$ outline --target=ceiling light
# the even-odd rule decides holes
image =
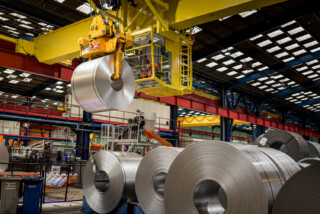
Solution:
[[[287,62],[291,61],[295,59],[294,57],[289,57],[291,58],[287,58],[282,60],[283,62]]]
[[[90,4],[89,3],[85,3],[76,8],[76,10],[77,10],[88,15],[89,14],[93,12],[94,10]]]
[[[268,66],[264,66],[264,67],[258,69],[258,71],[262,71],[270,68]]]
[[[238,14],[243,18],[245,18],[257,12],[256,8],[255,10],[248,11],[240,13]]]
[[[296,27],[298,28],[294,28],[294,29],[287,32],[292,35],[293,35],[303,31],[305,30],[301,27]]]
[[[211,58],[217,61],[225,57],[224,55],[220,54],[217,55]]]
[[[23,19],[24,19],[26,18],[27,17],[18,13],[10,13],[10,15]]]
[[[304,75],[308,75],[313,73],[314,72],[310,70],[310,71],[305,72],[301,73]]]
[[[243,55],[243,53],[239,51],[230,55],[232,58],[236,58]]]
[[[4,25],[1,27],[11,30],[16,30],[18,29],[5,25]]]
[[[224,61],[223,64],[228,65],[229,65],[235,62],[234,60],[230,59],[231,60]]]
[[[62,3],[66,0],[54,0],[60,3]]]
[[[20,82],[17,80],[10,80],[9,83],[12,84],[16,84]]]
[[[277,41],[278,44],[283,44],[288,42],[292,40],[290,37],[285,37],[285,38],[278,40]]]
[[[310,65],[320,62],[316,59],[308,62],[305,63],[308,65]]]
[[[50,91],[51,89],[52,88],[47,88],[44,90]]]
[[[279,58],[289,55],[287,52],[284,52],[280,53],[276,55],[274,55],[278,58]]]
[[[210,67],[210,68],[215,66],[218,65],[217,63],[213,62],[210,63],[205,65],[208,67]]]
[[[310,34],[304,34],[306,35],[296,38],[299,42],[306,40],[310,38],[312,38]]]
[[[57,93],[64,93],[64,91],[62,90],[56,90]]]
[[[26,33],[26,35],[34,37],[34,34],[30,33]]]
[[[236,79],[240,79],[245,77],[245,75],[239,75],[241,76],[237,76]]]
[[[320,50],[320,47],[316,48],[311,50],[312,53],[316,52]]]
[[[266,40],[257,44],[259,47],[264,47],[270,44],[271,44],[273,43],[269,40]]]
[[[64,86],[59,86],[59,85],[55,87],[58,89],[62,89],[63,87]]]
[[[25,24],[20,24],[18,25],[27,29],[35,29],[33,27]]]
[[[200,63],[207,60],[207,58],[203,58],[198,60],[195,62]]]
[[[273,47],[267,50],[267,52],[272,53],[281,49],[279,46],[274,46],[276,47]]]
[[[2,77],[0,77],[0,81],[1,81],[5,78]]]
[[[22,81],[25,82],[31,82],[33,80],[30,78],[23,78]]]
[[[229,72],[227,74],[228,76],[232,76],[238,74],[238,72],[234,71]]]
[[[221,67],[221,68],[216,69],[217,71],[222,72],[226,70],[227,70],[229,69],[225,67]]]
[[[252,70],[243,70],[242,73],[247,74],[252,73],[254,71]]]
[[[67,87],[71,87],[71,84],[68,84]]]
[[[290,45],[284,48],[288,49],[286,50],[291,50],[296,48],[299,47],[300,47],[297,43],[293,43],[295,44]]]
[[[292,21],[291,21],[285,24],[281,25],[282,28],[284,28],[288,26],[296,23],[296,21],[294,20]]]
[[[314,41],[304,44],[305,47],[308,48],[313,46],[319,44],[318,42],[314,40]]]
[[[13,79],[17,77],[17,75],[11,75],[13,74],[9,75],[5,78],[12,79]]]
[[[244,66],[240,64],[239,65],[232,67],[237,70],[238,70],[242,68]]]
[[[295,56],[296,56],[306,53],[307,51],[303,49],[300,50],[293,53]]]
[[[2,17],[0,17],[0,20],[3,21],[8,21],[9,19]]]
[[[251,57],[249,57],[239,60],[243,63],[249,62],[253,60]]]
[[[268,34],[267,35],[272,38],[277,36],[283,34],[283,31],[281,30],[277,30],[275,31],[274,31]]]
[[[22,77],[28,77],[32,74],[27,73],[23,73],[18,76]]]
[[[59,82],[55,83],[59,85],[63,83],[62,81],[58,81]]]
[[[256,82],[250,85],[255,86],[261,85],[261,83],[260,82]]]

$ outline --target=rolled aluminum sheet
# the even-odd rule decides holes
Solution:
[[[190,214],[205,213],[215,213],[260,214],[264,214],[268,213],[268,200],[261,177],[255,166],[251,161],[244,153],[234,146],[223,142],[211,141],[207,141],[191,145],[179,154],[173,162],[166,178],[164,195],[166,214],[178,214],[186,213]]]
[[[277,197],[274,205],[272,214],[318,214],[320,209],[320,162],[303,169],[291,177],[285,184],[280,191]]]
[[[166,176],[171,165],[174,160],[179,153],[183,150],[182,148],[162,147],[158,147],[158,148],[151,150],[143,159],[140,164],[137,172],[136,181],[136,191],[139,203],[141,207],[146,214],[166,214],[165,210],[164,201],[164,187]]]
[[[255,144],[261,147],[270,147],[275,149],[284,151],[286,153],[292,158],[296,161],[297,161],[309,156],[309,148],[307,143],[300,135],[293,133],[285,131],[275,129],[266,133],[263,137],[258,140],[255,141]]]
[[[71,82],[72,94],[79,106],[88,112],[100,112],[110,110],[122,110],[129,106],[133,100],[135,92],[135,80],[134,75],[128,63],[123,59],[123,73],[121,79],[115,81],[111,80],[111,77],[114,72],[114,55],[109,55],[80,64],[74,71]]]
[[[1,142],[0,145],[0,162],[3,163],[9,163],[9,154],[7,149]],[[0,164],[0,172],[4,172],[7,168],[8,166],[8,164]]]
[[[307,141],[309,148],[309,157],[314,157],[312,158],[320,157],[320,144],[318,143],[313,142],[309,141]]]
[[[136,153],[120,152],[100,151],[93,156],[87,163],[84,174],[83,183],[84,195],[90,207],[97,213],[109,213],[116,208],[121,201],[128,202],[136,202],[137,200],[135,192],[135,179],[137,170],[142,157]]]

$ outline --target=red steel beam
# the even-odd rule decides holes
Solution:
[[[77,64],[75,60],[73,67],[68,67],[57,64],[50,65],[41,63],[34,57],[28,56],[21,54],[16,53],[11,51],[0,49],[0,66],[3,67],[12,69],[20,71],[34,74],[63,81],[70,82],[74,69]],[[1,41],[0,44],[1,46]]]
[[[187,133],[196,134],[210,136],[216,137],[220,137],[220,135],[215,133],[211,133],[198,131],[193,130],[181,129],[182,134],[183,133]],[[233,136],[231,138],[233,139],[246,141],[253,142],[253,139],[239,137]]]

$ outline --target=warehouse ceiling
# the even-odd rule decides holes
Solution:
[[[259,102],[270,104],[282,111],[293,111],[304,116],[311,115],[315,112],[320,112],[320,95],[320,66],[319,55],[320,47],[319,18],[320,0],[290,0],[283,3],[260,9],[249,11],[194,27],[195,42],[193,48],[195,87],[208,93],[217,94],[219,88],[223,87],[246,95]],[[31,39],[47,32],[89,17],[92,10],[86,0],[0,0],[0,33],[11,37]],[[26,84],[24,93],[30,95],[35,93],[39,95],[62,99],[68,90],[68,83],[63,83],[64,88],[57,88],[57,83],[49,79],[32,75],[30,83],[20,80],[19,84]],[[4,84],[0,87],[13,92],[20,89],[12,84],[7,77],[2,68],[1,78]],[[212,88],[205,87],[201,88],[201,84],[211,84]],[[99,0],[93,0],[99,6]],[[19,72],[16,78],[20,78]]]

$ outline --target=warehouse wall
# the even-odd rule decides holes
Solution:
[[[13,121],[1,120],[0,121],[0,134],[4,134],[19,135],[20,133],[20,122]]]
[[[144,100],[138,99],[134,99],[130,106],[122,111],[110,111],[102,112],[94,114],[93,118],[99,120],[105,120],[115,122],[123,123],[127,123],[127,120],[137,116],[137,110],[140,110],[141,112],[150,113],[148,112],[156,113],[157,115],[156,128],[169,129],[170,121],[170,106],[162,104]],[[76,102],[72,97],[72,95],[66,95],[66,102],[68,102],[70,106],[69,107],[70,116],[75,116],[76,118],[79,114],[79,108]]]

